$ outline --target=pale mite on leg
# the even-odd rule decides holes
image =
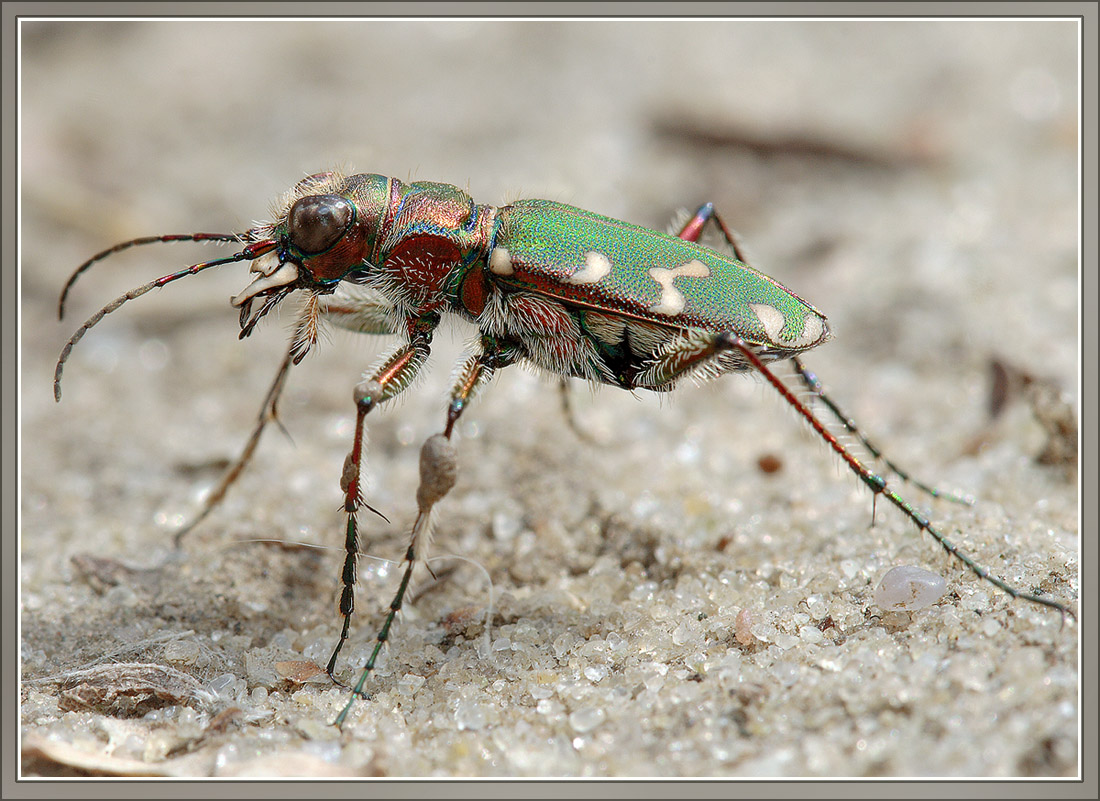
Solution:
[[[457,474],[457,453],[455,447],[445,435],[441,433],[432,436],[426,440],[420,451],[420,484],[417,491],[418,510],[422,513],[429,511],[431,507],[445,496],[454,486]]]

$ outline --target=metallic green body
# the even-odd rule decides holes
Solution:
[[[233,301],[250,327],[288,291],[305,288],[325,297],[343,284],[360,284],[371,297],[338,311],[337,320],[356,330],[394,330],[412,337],[417,327],[434,328],[443,314],[457,314],[475,325],[487,340],[548,373],[620,386],[668,391],[686,374],[702,375],[750,369],[735,349],[717,347],[715,335],[734,335],[753,346],[766,361],[787,358],[823,343],[829,336],[824,316],[782,285],[734,257],[690,241],[552,201],[527,199],[501,208],[478,204],[459,187],[431,182],[406,183],[379,175],[344,176],[327,172],[306,179],[285,199],[286,209],[273,224],[249,233],[265,252],[252,269],[262,276]],[[259,311],[251,313],[252,302],[263,298]]]

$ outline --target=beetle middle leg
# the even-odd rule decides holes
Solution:
[[[389,611],[376,637],[375,645],[355,684],[352,697],[336,719],[335,725],[342,725],[356,697],[365,697],[363,689],[367,678],[374,668],[383,646],[388,640],[390,630],[402,606],[415,567],[425,556],[430,543],[434,507],[454,487],[457,471],[457,458],[451,439],[455,425],[477,392],[488,383],[498,369],[513,364],[522,354],[516,345],[483,335],[480,352],[468,358],[458,372],[458,378],[452,390],[444,431],[429,438],[422,447],[420,455],[420,482],[417,492],[418,512],[411,531],[410,542],[404,558],[405,568],[397,591],[390,604]],[[331,677],[337,655],[347,636],[349,616],[352,605],[350,599],[340,640],[328,664],[328,672]],[[350,593],[349,576],[345,568],[345,593]]]
[[[600,447],[605,447],[608,443],[602,442],[594,435],[583,428],[572,402],[572,390],[569,378],[562,377],[558,382],[559,398],[562,414],[569,428],[580,441],[589,445]]]
[[[325,670],[333,680],[340,683],[333,675],[337,657],[349,635],[351,615],[354,611],[354,591],[359,544],[357,512],[363,502],[361,496],[361,472],[366,415],[381,403],[397,395],[411,383],[429,355],[432,336],[439,322],[438,313],[430,313],[407,321],[409,341],[399,347],[385,359],[369,378],[356,385],[354,393],[357,411],[353,445],[344,465],[341,478],[341,488],[345,494],[344,508],[347,515],[345,542],[345,557],[342,573],[343,587],[339,606],[343,621],[340,636]]]

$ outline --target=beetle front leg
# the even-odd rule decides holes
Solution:
[[[274,380],[268,390],[252,433],[233,465],[225,471],[218,483],[207,496],[199,515],[174,533],[174,547],[179,548],[184,537],[204,520],[223,499],[250,461],[258,444],[262,434],[268,423],[274,421],[278,423],[277,412],[277,402],[284,388],[287,375],[294,361],[295,340],[293,338]]]
[[[323,296],[319,301],[320,311],[326,322],[356,333],[390,335],[398,333],[396,325],[398,318],[391,304],[376,292],[364,287],[349,284],[341,287],[334,294]]]
[[[326,312],[314,294],[306,302],[300,311],[286,353],[273,381],[268,390],[251,435],[234,463],[224,473],[218,483],[207,496],[200,512],[195,518],[177,531],[174,536],[174,547],[179,548],[184,537],[204,520],[222,500],[250,462],[264,430],[269,422],[278,422],[277,411],[278,400],[285,386],[286,379],[291,366],[299,364],[316,339],[318,316]]]
[[[235,461],[224,473],[217,484],[207,496],[198,515],[174,533],[174,547],[179,548],[183,538],[203,521],[224,498],[251,460],[264,430],[269,422],[279,423],[277,415],[277,402],[283,390],[290,367],[301,362],[308,351],[316,341],[319,318],[351,331],[370,334],[395,334],[392,306],[374,293],[354,287],[329,296],[311,296],[300,312],[284,358],[266,395],[251,435]]]
[[[367,414],[379,404],[397,395],[409,385],[429,355],[432,335],[440,317],[435,313],[408,321],[410,341],[400,347],[375,370],[370,377],[357,385],[354,394],[357,412],[353,446],[345,462],[341,478],[341,487],[345,495],[344,507],[347,517],[340,612],[344,620],[338,642],[327,664],[326,671],[335,682],[340,683],[333,675],[338,655],[349,635],[351,616],[354,610],[354,587],[356,579],[356,565],[359,552],[359,540],[356,514],[363,501],[361,497],[361,473],[365,419]]]

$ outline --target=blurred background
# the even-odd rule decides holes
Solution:
[[[236,265],[146,295],[106,318],[73,352],[59,406],[50,394],[55,357],[79,322],[131,287],[223,252],[214,246],[164,245],[135,250],[98,265],[75,286],[64,323],[56,323],[57,294],[72,269],[101,248],[144,234],[245,230],[302,176],[332,168],[459,184],[481,204],[544,196],[662,230],[677,211],[711,200],[742,237],[751,260],[827,314],[836,337],[807,360],[850,413],[914,473],[978,495],[977,509],[934,508],[947,531],[1012,582],[1073,601],[1077,528],[1074,462],[1037,463],[1052,434],[1014,388],[1039,383],[1077,420],[1077,27],[1061,21],[478,21],[288,21],[24,21],[21,31],[23,561],[25,676],[47,678],[162,631],[191,631],[207,662],[171,662],[204,680],[226,675],[246,711],[291,693],[255,653],[324,660],[335,636],[339,551],[286,552],[245,543],[272,537],[341,549],[338,474],[351,437],[351,388],[386,344],[337,332],[294,372],[280,411],[293,442],[272,430],[223,507],[173,555],[170,538],[244,442],[283,351],[289,311],[240,344],[229,298],[247,283]],[[430,646],[471,661],[461,692],[430,671],[424,690],[366,706],[353,746],[339,748],[324,725],[342,697],[323,682],[310,689],[315,700],[256,722],[310,741],[308,772],[373,770],[393,775],[1073,775],[1077,766],[1074,632],[972,580],[882,503],[869,531],[870,500],[760,380],[733,377],[662,400],[609,390],[573,392],[580,421],[605,447],[585,446],[565,428],[554,384],[515,369],[502,375],[463,419],[461,481],[445,507],[436,547],[482,563],[502,597],[493,637],[530,618],[533,652],[553,653],[542,689],[477,682],[476,630],[457,645],[446,620],[485,603],[483,579],[469,566],[403,613],[381,682],[396,683]],[[366,550],[397,560],[412,511],[418,443],[441,428],[451,368],[471,332],[458,327],[438,338],[431,369],[406,398],[370,418],[372,502],[395,522],[370,521]],[[774,593],[808,587],[848,605],[835,611],[851,638],[900,655],[877,670],[847,654],[825,667],[817,645],[780,652],[760,641],[722,673],[733,617],[746,608],[781,627],[807,606]],[[872,581],[901,559],[944,573],[962,608],[913,626],[862,628]],[[356,645],[368,646],[393,587],[393,569],[364,562]],[[24,733],[79,729],[48,681],[24,696]],[[629,644],[602,683],[585,672],[581,646],[615,636]],[[222,772],[272,749],[239,740]],[[79,554],[124,561],[131,574],[77,560]],[[682,612],[699,628],[688,638],[676,625]],[[164,662],[159,644],[139,658]]]

